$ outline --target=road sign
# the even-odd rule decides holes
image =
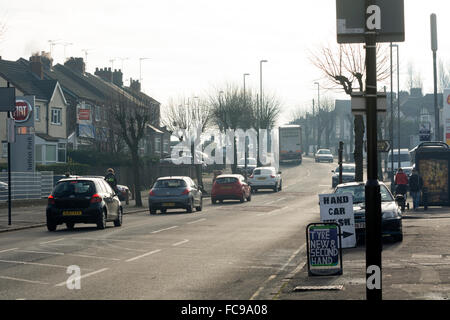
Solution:
[[[378,140],[377,143],[377,151],[380,152],[389,152],[390,150],[390,142],[387,140]]]
[[[351,108],[352,114],[359,115],[357,114],[363,115],[367,114],[366,113],[366,106],[367,98],[366,100],[367,95],[366,95],[362,92],[355,92],[351,94]],[[386,112],[387,108],[387,104],[386,93],[384,92],[378,92],[377,95],[377,113],[382,113]]]
[[[16,100],[15,95],[15,88],[11,87],[4,87],[0,88],[0,112],[13,112],[15,109],[15,104]]]
[[[366,1],[362,0],[336,0],[337,30],[337,43],[365,43],[365,31],[366,25],[369,30],[377,32],[377,42],[402,42],[405,40],[404,15],[404,0],[377,0],[377,4],[366,7]]]
[[[308,274],[311,276],[319,276],[342,275],[342,246],[340,243],[340,236],[341,230],[338,224],[334,223],[312,223],[307,226],[307,248]]]
[[[320,216],[321,222],[326,223],[332,222],[337,224],[341,227],[342,233],[342,247],[347,248],[356,247],[356,240],[354,216],[353,209],[353,197],[352,193],[334,193],[332,194],[319,194],[320,206]]]

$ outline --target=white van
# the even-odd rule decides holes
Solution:
[[[387,172],[391,173],[392,171],[391,166],[392,168],[392,156],[393,158],[393,162],[394,174],[398,168],[399,155],[399,151],[398,149],[394,149],[389,152],[388,157],[387,168]],[[409,167],[413,164],[411,164],[411,159],[410,154],[408,149],[400,149],[400,167]],[[393,156],[392,154],[393,151]]]

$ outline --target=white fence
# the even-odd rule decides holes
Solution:
[[[44,171],[40,172],[31,173],[25,172],[11,172],[11,196],[12,200],[29,199],[39,199],[46,198],[53,191],[53,171]],[[0,201],[8,201],[8,190],[6,186],[2,184],[0,187]],[[0,172],[0,182],[8,183],[8,172]]]

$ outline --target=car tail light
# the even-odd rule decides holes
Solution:
[[[50,195],[48,198],[48,204],[53,204],[51,205],[55,204],[55,200],[53,195]]]
[[[275,175],[271,175],[271,178],[275,178]]]
[[[98,203],[102,202],[102,199],[100,195],[96,194],[94,194],[91,199],[90,202],[91,203]]]
[[[254,178],[254,177],[253,173],[252,176],[251,174],[249,178]]]
[[[182,193],[182,195],[186,195],[189,194],[190,190],[189,189],[185,189]]]
[[[155,196],[155,193],[152,188],[149,193],[149,196]]]

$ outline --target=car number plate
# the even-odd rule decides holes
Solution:
[[[361,222],[359,223],[355,223],[355,228],[357,229],[361,229],[365,228],[365,222]]]
[[[230,186],[223,186],[221,189],[225,190],[229,190],[233,188]]]
[[[163,203],[163,206],[171,207],[175,206],[175,203]]]
[[[82,211],[63,211],[63,216],[75,216],[82,215]]]
[[[259,177],[258,180],[265,180],[267,178],[263,177]]]

